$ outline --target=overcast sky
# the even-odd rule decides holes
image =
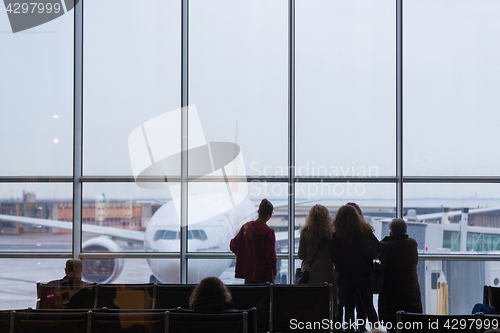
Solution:
[[[298,175],[395,176],[395,1],[391,0],[296,0],[296,162]],[[500,94],[500,2],[493,0],[404,0],[404,173],[413,176],[499,176]],[[190,5],[190,25],[189,102],[196,105],[207,141],[228,141],[240,144],[247,174],[252,175],[286,175],[288,140],[287,4],[286,0],[211,1],[191,0]],[[180,107],[180,1],[110,1],[86,0],[84,48],[84,175],[132,175],[128,151],[128,136],[134,128],[155,117]],[[0,176],[69,176],[72,172],[73,48],[73,12],[35,28],[12,34],[6,11],[0,10],[0,111],[2,116]],[[414,185],[405,186],[407,197],[499,197],[498,185]],[[83,193],[90,197],[106,192],[111,197],[169,197],[167,192],[139,190],[134,184],[86,184]],[[0,184],[0,198],[7,198],[24,189],[36,191],[39,197],[71,197],[71,185],[30,185]],[[363,198],[395,198],[395,185],[366,185]]]

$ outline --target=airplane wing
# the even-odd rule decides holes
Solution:
[[[108,227],[86,224],[82,224],[82,231],[85,232],[109,236],[115,239],[123,240],[132,243],[138,243],[142,244],[144,240],[144,232],[140,231],[123,229]],[[20,216],[4,215],[0,213],[0,220],[7,221],[24,223],[68,230],[72,230],[73,224],[72,222],[59,221],[55,220],[35,218]]]

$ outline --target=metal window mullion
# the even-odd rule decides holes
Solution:
[[[287,283],[293,283],[292,279],[294,275],[295,227],[295,84],[295,0],[289,0],[288,17],[288,104],[288,151],[288,161],[289,171],[288,186],[289,190],[288,195],[288,224],[289,228],[288,237],[288,276]]]
[[[402,47],[403,39],[403,27],[402,23],[403,17],[402,4],[402,0],[396,0],[396,174],[397,178],[396,193],[396,211],[398,219],[403,217],[403,70],[403,51]]]
[[[403,183],[475,183],[481,184],[490,183],[500,183],[500,176],[405,176],[402,179]],[[392,176],[364,177],[348,177],[294,176],[295,182],[304,183],[342,183],[346,182],[359,183],[398,183],[400,177]],[[246,182],[251,183],[256,182],[277,183],[288,182],[289,176],[276,177],[278,176],[256,176],[238,177],[228,176],[227,178],[216,176],[205,176],[202,178],[194,176],[187,176],[187,182],[222,182],[226,180],[229,182]],[[10,176],[0,176],[0,183],[73,183],[73,176],[28,176],[24,177]],[[83,183],[98,183],[102,182],[119,183],[136,182],[134,176],[81,176],[79,180]],[[180,176],[157,177],[143,177],[140,181],[149,182],[181,182]]]
[[[181,221],[180,236],[180,271],[181,283],[187,283],[187,257],[186,257],[188,246],[187,247],[188,238],[187,234],[188,206],[188,185],[187,181],[188,171],[188,156],[187,152],[188,146],[188,116],[187,111],[188,101],[188,84],[189,74],[188,69],[189,53],[189,0],[182,0],[181,15],[181,105],[182,109],[181,132],[181,196],[180,200],[181,210],[180,223]]]
[[[0,183],[73,183],[73,176],[4,176],[0,176]]]
[[[74,7],[74,94],[73,98],[74,102],[74,118],[73,129],[74,139],[73,162],[73,221],[72,244],[72,255],[74,259],[80,257],[82,240],[82,225],[81,221],[82,211],[82,184],[81,180],[82,174],[82,160],[83,108],[83,22],[84,14],[83,12],[84,0],[80,0]]]

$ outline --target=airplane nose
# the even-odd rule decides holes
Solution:
[[[149,259],[148,262],[151,269],[156,278],[163,283],[168,284],[176,284],[180,283],[180,259]]]

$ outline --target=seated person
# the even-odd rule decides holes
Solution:
[[[218,277],[207,277],[202,280],[194,289],[189,299],[190,310],[199,311],[222,311],[234,309],[234,305],[231,301],[232,297],[228,289]]]
[[[45,287],[53,287],[52,292],[45,293],[44,297],[40,301],[40,308],[51,309],[61,309],[66,308],[72,297],[82,290],[90,292],[91,284],[86,283],[81,280],[82,274],[82,261],[79,259],[69,259],[66,263],[65,271],[66,275],[61,279],[52,281],[45,285]],[[78,308],[93,308],[93,298],[92,301],[87,302]]]

